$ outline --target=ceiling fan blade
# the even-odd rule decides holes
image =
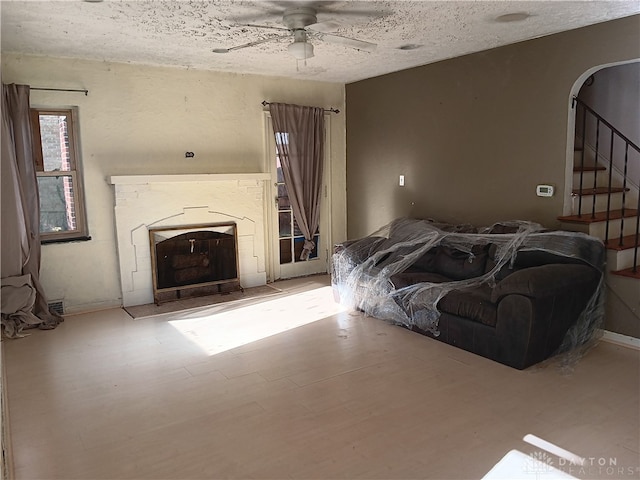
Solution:
[[[377,44],[342,36],[334,34],[316,33],[314,31],[314,35],[321,40],[331,43],[337,44],[349,47],[360,50],[371,52],[377,48]]]
[[[266,43],[286,38],[290,38],[290,34],[285,34],[287,35],[282,35],[270,37],[263,39],[236,46],[228,48],[218,48],[211,50],[215,53],[228,53],[237,50],[255,46]]]
[[[318,12],[326,15],[339,16],[348,16],[365,17],[376,18],[389,15],[391,12],[384,10],[361,10],[355,9],[351,10],[329,9],[322,9]]]
[[[322,10],[323,8],[341,4],[346,3],[343,1],[333,1],[321,0],[317,1],[311,0],[268,0],[263,2],[273,7],[282,9],[282,10],[290,8],[297,8],[301,7],[308,8],[313,8],[317,10]]]
[[[249,24],[236,24],[233,26],[240,26],[249,27],[260,28],[277,30],[284,31],[288,31],[290,30],[285,27],[279,27],[267,25]]]
[[[325,33],[333,32],[343,26],[343,23],[335,20],[326,20],[307,26],[307,29],[314,32]]]

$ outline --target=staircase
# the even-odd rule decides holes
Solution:
[[[607,328],[623,334],[640,337],[640,260],[638,252],[640,248],[640,205],[638,187],[640,178],[630,179],[630,165],[640,163],[640,148],[578,98],[573,98],[576,111],[576,133],[574,155],[572,202],[572,214],[558,218],[565,230],[581,231],[602,239],[607,249]]]

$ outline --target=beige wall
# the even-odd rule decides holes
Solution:
[[[63,299],[68,310],[76,311],[120,304],[120,283],[115,239],[113,186],[105,180],[110,175],[200,173],[251,173],[264,171],[264,155],[263,100],[344,108],[344,85],[336,84],[189,70],[26,56],[2,55],[2,82],[30,84],[35,87],[88,88],[89,95],[32,91],[32,105],[54,106],[75,105],[79,107],[81,147],[85,176],[86,200],[91,241],[43,246],[42,278],[49,299]],[[345,203],[345,115],[339,114],[331,117],[332,231],[334,241],[343,240],[346,234]],[[185,151],[195,152],[195,159],[185,159]]]
[[[522,219],[536,221],[550,227],[558,226],[556,217],[564,212],[570,96],[577,93],[575,84],[586,71],[596,66],[640,58],[640,16],[627,18],[441,62],[347,85],[347,173],[349,238],[361,236],[400,216],[430,217],[447,221],[486,224],[505,219]],[[553,198],[536,198],[535,187],[539,183],[554,184],[558,191]],[[399,174],[405,174],[406,187],[398,187]]]

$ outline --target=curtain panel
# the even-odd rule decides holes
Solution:
[[[2,308],[2,321],[3,331],[6,336],[15,337],[26,327],[54,328],[62,319],[60,316],[49,311],[46,297],[39,279],[41,253],[39,228],[40,218],[39,197],[33,150],[30,120],[29,85],[2,84],[2,117],[1,190],[2,212],[1,218],[2,240],[1,246]]]
[[[281,164],[294,218],[305,238],[304,246],[300,259],[306,261],[315,247],[314,236],[319,226],[324,156],[324,108],[275,103],[269,105],[276,142],[277,151]]]

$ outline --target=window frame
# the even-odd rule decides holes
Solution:
[[[86,240],[90,240],[88,233],[88,225],[84,198],[84,185],[82,171],[82,164],[79,145],[79,135],[78,112],[77,107],[49,107],[31,106],[30,111],[30,119],[32,134],[33,159],[37,178],[45,178],[65,176],[71,177],[73,192],[76,228],[71,230],[52,232],[40,232],[40,238],[41,244]],[[39,115],[65,115],[67,119],[67,134],[69,141],[68,151],[70,167],[68,171],[45,171]]]

